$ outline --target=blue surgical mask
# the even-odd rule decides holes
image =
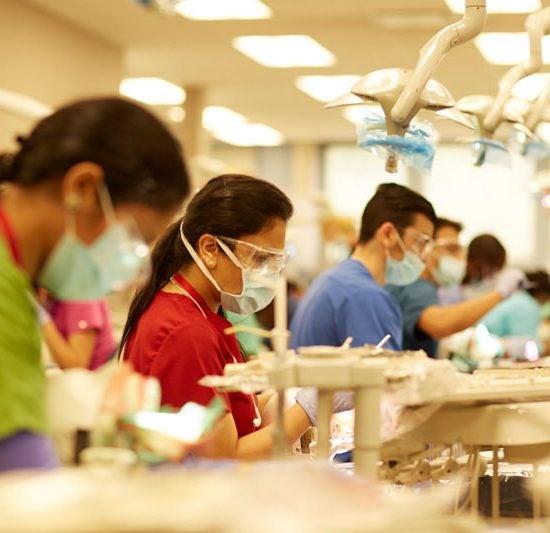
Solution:
[[[425,267],[425,263],[413,252],[406,249],[401,239],[398,234],[398,243],[404,254],[403,260],[397,260],[393,258],[388,254],[386,259],[385,274],[385,283],[394,285],[403,286],[411,284],[419,278]]]
[[[242,283],[242,290],[240,294],[235,294],[222,290],[220,286],[188,241],[183,232],[182,226],[180,224],[180,233],[182,241],[187,250],[197,265],[203,273],[220,293],[221,303],[222,308],[226,311],[241,315],[250,315],[266,307],[274,298],[279,277],[279,272],[271,272],[264,269],[255,269],[245,268],[230,249],[220,240],[216,239],[218,244],[233,263],[241,269]]]
[[[39,285],[47,289],[59,300],[95,300],[104,297],[111,292],[123,289],[131,282],[144,273],[148,266],[148,248],[144,241],[133,233],[128,225],[116,221],[107,189],[104,185],[98,192],[106,217],[110,223],[107,228],[92,244],[87,245],[78,239],[74,229],[74,212],[68,215],[67,229],[50,254],[38,277]]]
[[[438,285],[445,287],[451,287],[460,284],[466,272],[466,263],[465,259],[461,259],[448,255],[443,255],[439,260],[438,268],[431,270],[431,273]]]

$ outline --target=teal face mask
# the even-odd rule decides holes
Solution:
[[[460,284],[466,272],[466,261],[449,255],[444,255],[440,258],[438,267],[430,271],[438,285],[445,287],[451,287]]]
[[[419,278],[425,267],[425,263],[413,252],[406,249],[401,239],[398,234],[398,242],[404,254],[403,259],[399,261],[393,258],[388,254],[386,259],[385,276],[385,283],[394,285],[403,286],[411,284]]]
[[[106,217],[109,222],[108,229],[90,245],[86,245],[79,240],[74,229],[74,214],[70,215],[65,233],[58,242],[49,256],[38,277],[39,285],[47,289],[59,300],[92,300],[99,299],[114,291],[121,290],[145,272],[148,266],[148,245],[131,230],[129,225],[116,221],[112,205],[106,187],[98,190],[101,203]]]

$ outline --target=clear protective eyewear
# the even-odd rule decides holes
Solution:
[[[425,256],[433,247],[433,240],[431,236],[427,234],[415,229],[411,227],[404,228],[400,227],[403,232],[403,234],[408,233],[412,239],[412,244],[408,247],[421,258]]]
[[[427,254],[432,254],[436,252],[442,253],[446,255],[459,256],[464,255],[465,251],[465,247],[455,239],[449,238],[439,238],[431,241],[425,252]]]
[[[288,261],[290,255],[287,250],[258,246],[248,242],[223,236],[217,236],[217,238],[230,247],[237,258],[245,268],[256,270],[264,270],[272,272],[281,272],[285,267]]]

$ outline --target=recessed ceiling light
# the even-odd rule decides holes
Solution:
[[[202,113],[202,124],[205,129],[209,131],[215,131],[240,125],[246,122],[246,118],[242,115],[226,107],[220,106],[207,106]]]
[[[301,76],[296,79],[296,86],[305,93],[316,100],[325,103],[334,100],[343,94],[350,91],[351,87],[361,78],[357,75],[335,75],[333,76]]]
[[[548,84],[550,77],[550,73],[535,73],[519,80],[514,86],[512,90],[512,96],[526,100],[535,100],[538,96],[544,87]]]
[[[185,111],[183,107],[177,106],[173,106],[168,109],[167,114],[170,121],[178,123],[181,122],[185,119]]]
[[[259,0],[179,0],[173,9],[179,14],[187,18],[195,20],[216,20],[239,19],[264,19],[272,17],[272,12],[270,8]]]
[[[37,119],[42,118],[52,113],[53,109],[45,104],[35,99],[22,94],[4,89],[0,89],[0,108],[14,114],[22,116],[26,118]]]
[[[260,64],[269,67],[280,68],[303,67],[314,67],[329,66],[335,63],[334,55],[312,38],[306,35],[280,35],[276,36],[243,36],[233,39],[233,46],[238,50]]]
[[[276,146],[282,144],[283,140],[282,134],[278,131],[266,125],[257,123],[245,123],[236,126],[217,130],[213,133],[214,137],[229,144],[240,146]]]
[[[487,62],[494,64],[509,65],[515,65],[529,60],[529,39],[527,33],[514,32],[490,32],[481,34],[475,38],[475,44]],[[550,63],[550,35],[542,38],[543,63]]]
[[[374,111],[378,112],[382,117],[384,116],[381,107],[377,104],[373,104],[371,105],[365,105],[351,106],[344,108],[343,113],[345,119],[357,125],[366,117],[372,115]]]
[[[161,78],[149,77],[142,77],[140,78],[127,78],[122,80],[119,89],[121,94],[150,105],[181,105],[185,100],[185,92],[183,88],[179,86]]]
[[[542,8],[540,0],[487,0],[487,13],[529,13],[538,10]],[[464,0],[445,0],[445,2],[451,11],[455,13],[464,13],[464,8],[465,4]]]

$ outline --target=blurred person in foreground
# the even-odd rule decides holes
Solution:
[[[57,465],[57,457],[49,438],[45,399],[45,376],[41,363],[40,326],[50,319],[36,301],[33,287],[44,287],[58,300],[94,300],[131,283],[143,272],[147,257],[147,243],[153,241],[175,215],[189,191],[189,179],[179,144],[160,121],[139,105],[117,97],[82,100],[61,108],[38,123],[27,137],[20,137],[18,151],[0,156],[0,181],[3,185],[0,207],[0,413],[0,471],[18,468],[45,468]],[[132,375],[126,368],[117,374],[117,390],[121,389],[125,377]],[[111,394],[110,407],[118,410],[119,402]]]

